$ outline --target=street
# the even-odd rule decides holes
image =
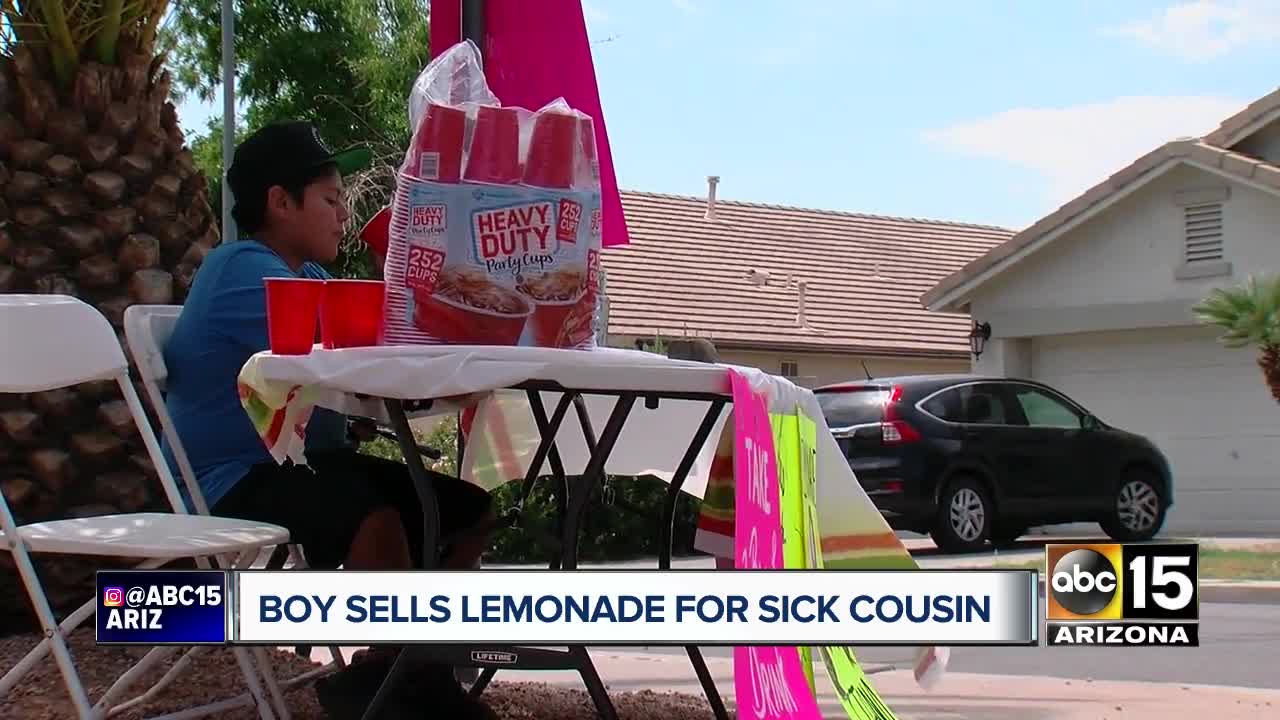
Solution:
[[[1062,648],[1045,646],[1022,648],[952,648],[949,670],[955,672],[1006,675],[1035,675],[1084,680],[1132,681],[1231,686],[1280,689],[1280,605],[1204,604],[1201,612],[1200,648]],[[894,665],[903,669],[911,669],[911,650],[896,648],[864,648],[857,653],[865,666]],[[684,654],[683,648],[661,647],[630,648],[602,647],[598,651]],[[707,656],[732,657],[732,648],[716,647],[703,649]]]
[[[1280,689],[1280,618],[1280,604],[1201,603],[1200,648],[1066,648],[1042,646],[1031,648],[952,648],[949,669],[954,672],[1005,675],[1039,675],[1059,678],[1195,684]],[[993,552],[946,556],[933,549],[931,541],[903,533],[903,539],[923,567],[972,567],[992,564]],[[900,648],[863,648],[858,654],[864,664],[870,666],[892,665],[909,670],[912,650]],[[1001,562],[1018,563],[1043,557],[1043,542],[1078,538],[1026,538],[1014,547],[999,553]],[[684,568],[714,568],[714,560],[704,557],[677,559],[672,566]],[[682,648],[613,648],[609,651],[683,654]],[[654,566],[652,559],[630,562],[610,563],[597,567],[634,568]],[[731,648],[704,648],[708,656],[731,657]],[[1214,540],[1216,544],[1229,545],[1234,541]],[[1245,546],[1252,541],[1236,541]]]
[[[1064,678],[1220,685],[1280,689],[1280,673],[1275,669],[1280,663],[1280,605],[1204,604],[1201,609],[1201,646],[1197,648],[1065,648],[1044,646],[1032,648],[953,648],[950,669],[957,672],[996,674],[1033,674]],[[869,649],[861,654],[870,662],[890,662],[903,656],[883,649]]]

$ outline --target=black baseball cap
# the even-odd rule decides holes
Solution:
[[[352,147],[339,152],[332,152],[322,140],[317,129],[312,123],[304,121],[289,121],[267,125],[251,134],[236,148],[231,166],[227,174],[227,181],[235,197],[253,197],[263,193],[272,186],[287,184],[326,164],[336,165],[339,173],[344,176],[368,167],[372,159],[372,151],[364,147]]]

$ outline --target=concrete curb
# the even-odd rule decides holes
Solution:
[[[1143,687],[1166,686],[1190,690],[1241,692],[1269,696],[1280,695],[1280,689],[1183,682],[1178,681],[1099,680],[1041,675],[1030,675],[948,670],[944,677],[953,681],[991,681],[1042,682],[1091,685],[1102,687],[1127,686]],[[603,658],[605,663],[642,663],[636,667],[652,665],[675,668],[675,673],[687,673],[688,661],[685,655],[613,649],[592,653],[593,659]],[[901,664],[869,663],[859,662],[860,667],[866,674],[876,675],[888,672],[900,672],[899,678],[907,679],[911,687],[919,687],[911,676],[910,663]],[[707,657],[706,661],[713,675],[719,673],[732,677],[732,659],[722,657]],[[563,671],[572,681],[577,682],[580,677],[574,671]],[[698,681],[691,675],[687,682],[692,684]],[[527,671],[533,673],[546,671]]]
[[[1198,589],[1201,603],[1244,604],[1280,604],[1280,582],[1241,582],[1207,581],[1202,580]],[[1045,598],[1046,582],[1045,575],[1039,574],[1039,593],[1041,598]]]
[[[1221,583],[1212,585],[1201,585],[1201,598],[1203,602],[1250,604],[1280,604],[1280,583]]]

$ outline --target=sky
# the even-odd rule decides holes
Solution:
[[[583,0],[606,124],[620,186],[627,190],[706,196],[708,174],[720,176],[717,198],[835,210],[986,224],[1020,230],[1160,144],[1178,137],[1203,135],[1249,103],[1280,86],[1280,0],[1076,0],[1066,3],[1031,0],[793,0]],[[198,129],[222,102],[189,102],[178,108],[184,128]]]

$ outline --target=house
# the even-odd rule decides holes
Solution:
[[[1012,233],[1001,228],[717,200],[713,176],[707,198],[624,191],[622,198],[632,243],[602,253],[608,301],[608,344],[632,348],[660,338],[701,337],[711,339],[724,362],[759,368],[809,386],[865,377],[863,366],[875,376],[968,370],[970,321],[964,313],[934,314],[918,306],[919,294],[950,273],[1007,239]]]
[[[942,280],[920,298],[924,307],[947,315],[967,311],[976,323],[989,323],[990,339],[974,366],[977,372],[1037,379],[1060,389],[1106,422],[1150,437],[1171,460],[1176,503],[1164,526],[1169,533],[1260,534],[1280,531],[1280,409],[1265,389],[1254,351],[1225,349],[1218,341],[1219,331],[1199,324],[1190,309],[1213,288],[1238,284],[1251,273],[1280,270],[1280,93],[1279,89],[1227,120],[1205,138],[1174,140],[1141,157],[1080,196]]]

